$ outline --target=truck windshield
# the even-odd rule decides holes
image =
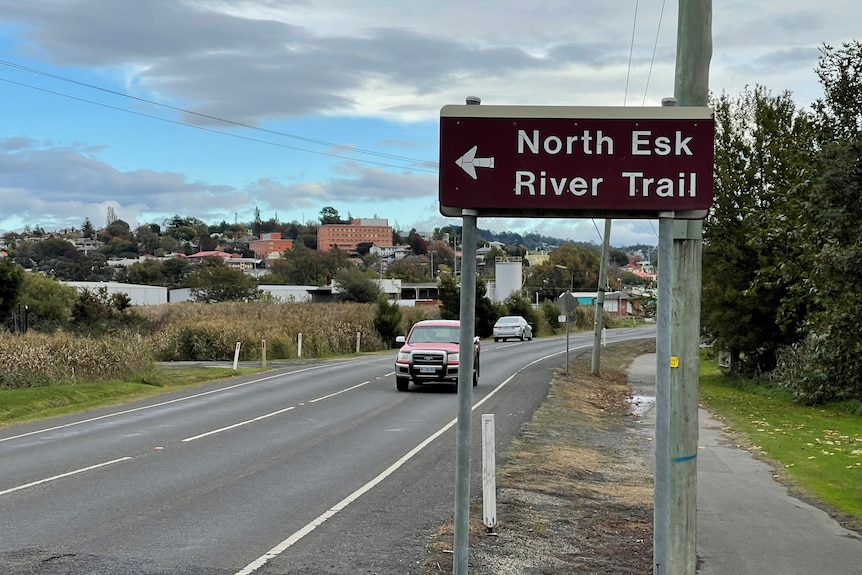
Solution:
[[[459,343],[459,328],[443,327],[428,327],[416,327],[411,334],[409,340],[410,344],[421,343]]]

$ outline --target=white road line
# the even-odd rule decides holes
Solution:
[[[456,424],[457,417],[431,435],[377,476],[281,542],[266,553],[253,561],[234,575],[250,575],[262,567],[270,560],[278,556],[329,519],[377,485],[393,473],[436,439]],[[565,352],[555,352],[534,361],[522,367],[511,375],[471,408],[474,411],[500,390],[517,375],[532,365]]]
[[[341,394],[361,387],[370,383],[370,380],[364,382],[342,390],[314,399],[310,400],[309,403],[315,403]]]
[[[205,437],[233,429],[293,410],[296,406],[289,407],[224,427],[181,440],[183,442],[190,442]],[[358,388],[368,384],[370,380],[315,399],[307,401],[309,403],[315,403],[341,394]]]
[[[233,429],[277,415],[287,412],[296,408],[296,406],[292,406],[266,414],[247,420],[243,421],[221,428],[213,430],[191,437],[180,440],[183,442],[190,442],[205,437]]]
[[[0,443],[29,436],[58,430],[118,416],[164,406],[234,389],[275,378],[323,368],[328,366],[314,366],[285,373],[281,373],[233,385],[226,387],[208,391],[185,397],[140,407],[117,412],[62,425],[33,431],[0,439]]]
[[[125,457],[113,460],[94,465],[73,471],[47,478],[29,483],[5,490],[0,491],[0,496],[52,481],[96,469],[113,464],[133,459],[131,457]]]

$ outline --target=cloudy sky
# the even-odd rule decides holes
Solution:
[[[274,217],[283,222],[317,220],[323,207],[332,206],[344,217],[385,218],[396,228],[426,230],[461,221],[439,215],[437,168],[441,107],[478,95],[484,104],[547,106],[656,106],[673,92],[678,2],[669,0],[335,0],[0,0],[0,233],[38,227],[49,230],[79,226],[88,217],[98,227],[105,223],[109,208],[133,227],[181,214],[208,222],[251,222],[256,208],[264,220]],[[710,71],[710,91],[737,94],[747,86],[762,85],[777,93],[788,89],[801,108],[822,95],[814,72],[820,47],[860,39],[860,0],[720,0],[713,3],[713,55]],[[599,243],[603,222],[586,219],[479,218],[479,228],[526,232]],[[652,220],[614,220],[611,244],[657,243],[657,225]]]

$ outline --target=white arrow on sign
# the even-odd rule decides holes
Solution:
[[[479,146],[475,146],[454,162],[475,180],[477,179],[476,167],[481,167],[494,168],[494,157],[486,158],[476,158],[477,148]]]

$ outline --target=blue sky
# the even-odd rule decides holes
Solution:
[[[203,0],[0,0],[0,233],[41,226],[47,230],[80,226],[85,218],[103,226],[109,209],[133,227],[181,214],[212,223],[251,220],[257,207],[263,219],[315,221],[323,207],[334,206],[342,216],[386,218],[396,228],[426,230],[461,221],[439,215],[437,181],[440,107],[464,103],[465,96],[480,96],[484,104],[547,106],[656,106],[673,92],[678,2],[659,0],[421,0],[248,0],[235,2]],[[713,55],[710,71],[711,91],[737,94],[747,86],[764,85],[775,93],[789,90],[800,107],[809,106],[821,93],[814,70],[821,45],[858,40],[862,6],[857,0],[826,0],[820,4],[795,0],[713,1]],[[599,243],[603,222],[586,219],[479,218],[479,227]],[[611,244],[657,243],[657,225],[649,220],[613,220]]]

